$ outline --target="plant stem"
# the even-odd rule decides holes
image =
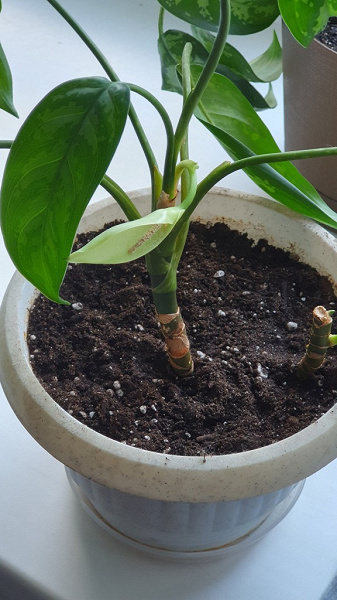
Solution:
[[[327,350],[331,346],[330,339],[330,335],[332,323],[332,319],[331,314],[335,311],[328,311],[322,306],[316,306],[313,311],[313,319],[310,334],[310,339],[304,356],[297,367],[296,372],[297,376],[301,379],[307,378],[313,375],[316,371],[324,362]]]
[[[186,376],[192,374],[194,369],[193,363],[190,351],[190,346],[188,338],[186,334],[186,329],[185,324],[178,309],[176,313],[170,314],[157,314],[158,320],[162,334],[164,338],[170,365],[174,373],[178,376]]]
[[[195,87],[189,95],[185,103],[176,129],[175,138],[175,162],[176,160],[188,126],[190,121],[202,95],[210,79],[214,73],[224,49],[229,31],[231,10],[230,0],[220,0],[220,19],[218,31],[213,47],[203,70]]]
[[[98,47],[86,32],[66,10],[61,6],[57,0],[47,0],[47,1],[71,27],[89,49],[98,61],[112,82],[119,81],[119,78],[106,58]],[[154,189],[154,168],[157,167],[157,163],[149,142],[132,105],[130,105],[129,116],[137,136],[145,155],[150,171],[152,185],[152,189]]]
[[[194,368],[190,350],[190,345],[189,340],[186,334],[186,328],[177,303],[176,290],[176,268],[171,268],[171,264],[162,256],[159,247],[146,256],[146,264],[151,280],[152,293],[159,325],[164,341],[169,363],[174,374],[178,376],[184,376],[192,374]],[[176,252],[181,252],[184,246],[184,240],[178,239],[176,246]],[[166,291],[159,291],[166,280]],[[185,231],[181,231],[178,235],[178,237],[185,235]],[[175,260],[173,255],[171,260]]]
[[[219,165],[208,174],[199,184],[196,192],[195,197],[188,210],[188,216],[193,213],[196,207],[199,203],[209,191],[213,187],[222,179],[232,173],[239,170],[248,168],[254,165],[274,163],[303,159],[307,159],[326,156],[332,156],[337,155],[337,147],[323,148],[273,153],[249,156],[234,162],[226,161]]]
[[[177,269],[185,244],[189,224],[186,220],[184,225],[166,238],[155,250],[146,257],[146,262],[151,281],[152,294],[157,313],[157,317],[164,340],[170,365],[174,373],[178,376],[185,376],[191,374],[194,368],[190,348],[190,343],[186,332],[186,328],[178,306],[176,294],[177,286]],[[189,172],[190,184],[184,203],[188,206],[189,201],[193,198],[196,188],[196,162],[185,160],[177,166],[177,171],[180,173],[187,168]]]
[[[110,176],[105,175],[102,180],[100,185],[107,191],[108,191],[117,202],[124,212],[129,221],[135,220],[142,217],[141,215],[135,206],[132,202],[129,197],[120,186],[109,177]]]
[[[159,114],[163,122],[165,128],[167,140],[167,145],[164,168],[164,172],[166,175],[167,181],[172,181],[174,173],[174,162],[173,158],[174,154],[174,133],[171,120],[165,108],[156,97],[142,87],[128,83],[130,90],[140,95],[148,100],[152,104]],[[158,198],[156,198],[152,208],[154,211],[157,207]],[[163,190],[166,190],[166,181],[163,180]]]
[[[192,48],[192,46],[189,42],[184,48],[182,58],[182,79],[183,95],[183,99],[184,105],[191,92],[191,84],[190,63]],[[190,176],[188,171],[184,170],[181,177],[181,200],[183,201],[187,195],[190,181]],[[187,128],[182,143],[180,151],[180,155],[181,161],[188,160],[189,156],[188,131],[188,126]]]

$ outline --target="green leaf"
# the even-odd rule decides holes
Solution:
[[[176,66],[180,64],[184,47],[188,43],[192,44],[191,62],[197,64],[204,65],[208,57],[208,53],[202,45],[192,36],[184,32],[176,30],[167,30],[164,34],[159,36],[158,43],[158,48],[161,61],[162,79],[162,89],[168,91],[182,93],[182,88],[181,81],[178,76]]]
[[[237,88],[227,78],[214,74],[202,98],[202,102],[197,112],[197,118],[211,131],[233,159],[237,160],[254,155],[279,152],[279,148],[266,126]],[[297,170],[290,162],[281,162],[270,165],[255,166],[246,170],[247,174],[263,189],[278,201],[299,212],[329,225],[337,226],[336,213],[327,206],[313,187]],[[191,70],[194,81],[200,76],[200,67],[194,66]]]
[[[282,49],[275,31],[273,33],[273,38],[272,42],[266,51],[250,62],[250,67],[257,77],[262,81],[269,82],[274,81],[279,78],[282,72]]]
[[[60,85],[47,95],[28,117],[19,132],[10,152],[4,174],[1,201],[1,222],[4,239],[10,255],[18,270],[44,294],[55,302],[62,302],[58,292],[67,267],[67,260],[80,219],[95,189],[99,185],[117,147],[124,128],[129,106],[129,87],[120,83],[113,83],[103,78],[94,77],[74,80]]]
[[[159,4],[166,10],[182,20],[199,27],[208,29],[216,32],[219,21],[219,0],[158,0]]]
[[[0,45],[0,108],[13,115],[14,116],[19,117],[13,103],[13,95],[12,78],[9,65],[1,44]]]
[[[256,32],[266,28],[275,20],[279,13],[277,0],[232,0],[231,5],[231,24],[230,33],[235,34],[247,34]],[[189,23],[210,31],[216,31],[219,20],[219,0],[158,0],[162,7],[177,17]]]
[[[272,86],[270,83],[268,86],[268,91],[265,97],[262,96],[258,90],[256,90],[254,86],[244,79],[241,79],[224,66],[220,65],[216,71],[221,75],[223,75],[234,83],[239,90],[243,95],[249,102],[254,109],[258,111],[273,108],[277,105],[277,102],[273,92]]]
[[[253,82],[268,82],[276,80],[282,74],[282,50],[275,32],[273,32],[273,39],[270,45],[266,51],[258,57],[249,63],[237,49],[228,43],[226,45],[223,53],[219,61],[220,65],[226,66],[234,73],[241,78]],[[199,28],[192,27],[193,34],[196,38],[205,48],[209,53],[215,41],[215,36]]]
[[[310,2],[303,0],[279,0],[279,6],[282,17],[289,30],[299,43],[307,47],[317,34],[325,27],[330,16],[337,16],[337,0],[313,0]]]
[[[277,201],[298,213],[316,220],[330,227],[337,227],[336,213],[330,209],[307,180],[305,180],[291,163],[283,162],[278,163],[255,165],[253,167],[243,169],[248,176],[263,190]],[[222,130],[200,119],[205,126],[218,140],[230,155],[236,160],[256,155],[249,148]]]
[[[97,264],[118,264],[132,261],[147,254],[153,250],[166,238],[182,215],[184,211],[180,206],[163,209],[159,209],[140,219],[133,221],[120,224],[113,227],[105,231],[97,236],[86,245],[70,255],[69,262]]]
[[[162,72],[162,87],[164,90],[182,93],[181,79],[178,74],[177,67],[180,63],[183,50],[186,43],[191,43],[192,47],[191,62],[195,64],[202,65],[206,63],[208,56],[208,52],[214,40],[212,35],[195,28],[195,30],[200,36],[200,40],[208,44],[206,49],[197,39],[187,33],[176,30],[169,30],[159,37],[158,46],[161,60]],[[225,52],[221,60],[221,64],[218,65],[217,71],[231,79],[249,101],[256,110],[262,110],[275,107],[277,103],[271,88],[265,98],[242,76],[238,75],[240,72],[239,61],[242,68],[241,73],[258,80],[245,59],[233,47],[229,47],[228,54],[228,61],[231,65],[236,64],[236,73],[226,66]],[[234,60],[231,59],[235,56]]]
[[[278,0],[231,0],[231,24],[230,33],[239,35],[246,34],[251,34],[263,30],[271,25],[279,15]]]

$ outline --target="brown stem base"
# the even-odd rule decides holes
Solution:
[[[327,350],[331,346],[329,338],[332,324],[332,319],[330,313],[322,306],[317,306],[313,311],[313,320],[310,335],[310,339],[304,356],[301,360],[296,371],[298,378],[303,379],[312,376],[319,367],[323,364]]]
[[[192,374],[194,369],[193,362],[190,351],[190,344],[186,332],[185,324],[178,309],[177,313],[165,314],[157,314],[157,316],[162,334],[164,338],[170,365],[174,373],[179,376],[186,376]]]

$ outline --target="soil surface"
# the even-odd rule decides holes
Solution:
[[[244,451],[275,442],[292,434],[312,423],[337,401],[337,367],[333,349],[316,377],[304,382],[298,382],[293,369],[304,353],[310,327],[312,308],[320,303],[330,310],[337,304],[330,282],[282,251],[270,247],[262,241],[255,245],[245,237],[229,230],[222,224],[211,225],[191,224],[189,239],[179,269],[179,299],[195,359],[195,372],[193,376],[178,380],[168,369],[150,294],[148,277],[142,260],[125,265],[105,266],[74,265],[69,268],[62,290],[62,297],[72,302],[72,306],[59,306],[39,296],[31,315],[28,335],[33,367],[44,386],[57,402],[74,417],[93,429],[116,440],[144,449],[180,455],[223,454]]]
[[[325,29],[321,33],[316,36],[319,41],[331,49],[336,52],[337,50],[337,17],[331,17]]]

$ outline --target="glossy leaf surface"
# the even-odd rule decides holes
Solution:
[[[266,126],[247,101],[232,83],[227,79],[216,74],[212,78],[202,98],[197,115],[206,127],[211,131],[233,159],[238,160],[252,155],[279,152],[278,146]],[[282,162],[269,165],[255,166],[246,170],[247,174],[264,190],[274,198],[292,209],[330,225],[337,225],[336,214],[326,205],[313,187],[297,170],[290,162]],[[191,67],[194,80],[198,78],[200,71],[200,67]]]
[[[232,0],[231,5],[231,26],[230,33],[235,34],[247,34],[262,30],[269,26],[279,14],[277,0]],[[219,20],[219,0],[158,0],[162,7],[184,21],[210,31],[216,31]]]
[[[1,202],[1,223],[5,242],[9,253],[18,270],[44,294],[54,301],[60,301],[59,290],[67,265],[67,260],[80,219],[94,191],[101,181],[119,142],[127,117],[129,105],[129,88],[123,84],[111,82],[103,78],[92,77],[70,81],[60,85],[47,95],[28,117],[19,132],[10,152],[4,174]]]
[[[0,108],[13,115],[17,117],[18,115],[13,103],[13,95],[12,78],[9,65],[1,44],[0,46]]]
[[[162,89],[175,92],[182,93],[182,88],[181,81],[177,73],[177,67],[181,62],[182,55],[184,47],[188,42],[192,44],[191,62],[195,64],[204,65],[208,57],[208,53],[201,43],[188,33],[176,30],[168,30],[158,38],[158,48],[161,62],[162,82]]]
[[[325,27],[330,16],[337,16],[337,0],[314,0],[310,3],[305,0],[279,0],[279,6],[282,17],[285,23],[298,42],[304,46],[307,47],[317,34]]]
[[[181,80],[177,72],[177,65],[179,65],[185,44],[189,42],[192,46],[191,63],[202,65],[206,63],[214,38],[210,33],[204,32],[198,28],[194,30],[197,34],[200,41],[187,33],[175,30],[169,30],[159,37],[158,45],[162,69],[162,88],[168,91],[172,91],[182,93]],[[255,109],[260,110],[276,106],[276,101],[270,89],[265,99],[250,83],[250,81],[262,81],[251,68],[249,64],[239,52],[234,48],[227,44],[216,71],[231,79],[249,101]]]
[[[182,215],[184,211],[179,206],[163,209],[159,209],[140,219],[120,224],[113,227],[105,231],[97,236],[85,246],[70,255],[69,262],[99,264],[117,264],[129,262],[147,254],[155,248],[166,238]]]
[[[231,24],[230,33],[239,35],[255,33],[264,29],[271,25],[279,15],[279,9],[277,0],[231,0]]]
[[[223,53],[220,59],[219,63],[230,68],[238,76],[248,81],[257,82],[268,82],[276,80],[282,74],[282,50],[275,32],[274,31],[272,42],[265,52],[249,63],[240,52],[234,47],[227,42]],[[213,46],[215,38],[214,35],[199,28],[191,27],[195,37],[205,48],[209,53]]]
[[[274,81],[279,78],[282,72],[283,65],[282,64],[282,49],[277,36],[275,32],[273,32],[273,39],[270,45],[265,52],[250,62],[250,66],[255,74],[261,81],[268,82]]]

